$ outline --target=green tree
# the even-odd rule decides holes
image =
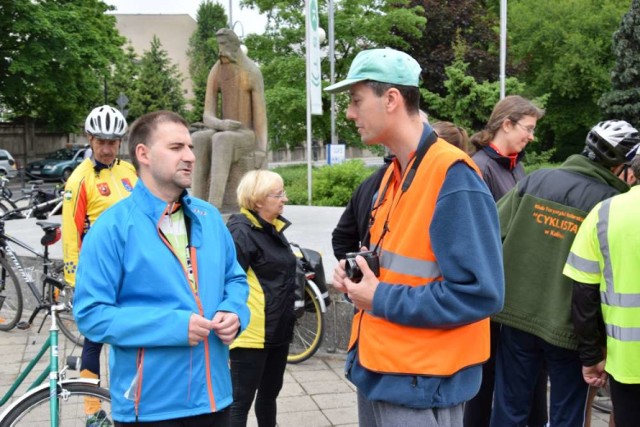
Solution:
[[[267,27],[264,35],[249,35],[245,41],[252,59],[260,65],[264,80],[271,149],[298,146],[306,140],[306,102],[304,0],[244,0],[243,5],[257,8],[267,16]],[[344,78],[355,55],[363,49],[388,46],[406,50],[410,48],[405,39],[409,37],[418,38],[425,23],[421,7],[397,7],[409,5],[409,0],[351,0],[334,2],[336,38],[335,49],[336,61],[335,74],[336,82]],[[328,141],[330,132],[329,95],[323,94],[323,116],[313,116],[313,136]],[[348,144],[360,145],[360,139],[351,123],[347,123],[344,114],[337,114],[336,126],[341,140]],[[318,1],[321,28],[328,29],[327,0]],[[327,86],[329,81],[329,62],[325,57],[322,61],[323,80]],[[338,113],[346,109],[347,97],[338,95],[336,99]],[[320,48],[327,52],[328,48],[325,44]]]
[[[23,117],[26,123],[35,120],[56,130],[73,131],[83,120],[87,112],[101,100],[105,76],[109,74],[111,65],[118,61],[122,54],[121,47],[124,41],[115,28],[115,17],[105,14],[111,7],[98,0],[11,0],[0,4],[0,101],[9,112],[11,117]]]
[[[496,80],[499,71],[498,34],[495,30],[499,24],[497,14],[487,10],[486,0],[412,0],[409,6],[422,6],[427,22],[419,37],[408,40],[412,47],[407,52],[417,60],[423,68],[422,75],[423,86],[430,91],[443,95],[446,91],[443,84],[446,79],[445,68],[453,63],[455,55],[453,41],[459,40],[466,45],[463,61],[471,64],[468,73],[478,81]]]
[[[471,133],[480,129],[486,124],[495,105],[500,100],[500,89],[498,80],[479,82],[469,72],[469,64],[463,60],[466,49],[464,42],[459,39],[454,48],[455,59],[452,64],[445,68],[446,79],[443,84],[445,95],[440,95],[427,89],[421,89],[421,93],[431,116],[435,119],[450,121],[465,128]],[[505,90],[507,94],[523,94],[525,90],[525,84],[512,77],[505,80]],[[544,100],[538,100],[538,104],[542,107]]]
[[[116,106],[119,97],[121,93],[130,98],[134,96],[135,84],[131,83],[137,81],[140,71],[140,61],[132,46],[129,44],[126,49],[124,56],[121,60],[116,63],[112,74],[108,82],[108,101],[109,105]],[[127,120],[131,123],[131,116],[127,115]],[[130,109],[126,105],[125,110]]]
[[[509,56],[523,71],[517,76],[526,83],[529,90],[536,95],[550,93],[546,108],[547,114],[540,124],[543,149],[557,147],[556,158],[562,159],[581,150],[587,130],[601,118],[597,103],[600,96],[610,88],[608,73],[614,60],[610,47],[611,37],[628,5],[628,0],[519,0],[509,2]]]
[[[629,10],[623,18],[619,28],[613,36],[613,51],[617,60],[611,74],[612,90],[606,93],[600,98],[599,104],[606,119],[624,119],[636,127],[640,126],[640,4],[640,0],[633,0]]]
[[[140,62],[139,76],[135,83],[135,89],[133,95],[130,99],[130,110],[129,119],[132,120],[146,113],[163,109],[172,111],[184,115],[185,101],[181,85],[182,77],[176,64],[172,63],[157,36],[154,36],[150,44],[150,50],[144,52]]]
[[[218,48],[216,36],[216,31],[227,26],[228,19],[223,6],[210,0],[205,0],[200,3],[196,16],[197,28],[190,38],[189,45],[188,55],[190,59],[189,71],[193,85],[194,97],[192,101],[192,109],[188,116],[191,122],[202,121],[207,79],[210,70],[218,58]]]

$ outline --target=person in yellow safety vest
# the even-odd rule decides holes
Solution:
[[[579,343],[578,348],[583,366],[582,371],[585,382],[594,387],[602,387],[609,380],[616,427],[637,426],[640,419],[640,233],[640,186],[635,185],[629,192],[608,199],[596,205],[583,222],[573,243],[563,273],[574,281],[572,300],[572,318]],[[640,156],[636,156],[630,165],[636,180],[640,180]],[[640,137],[638,146],[631,152],[634,156],[640,146]]]
[[[90,142],[91,156],[83,160],[74,171],[66,182],[64,196],[62,226],[63,253],[65,280],[71,287],[76,285],[75,277],[80,252],[84,237],[97,219],[108,207],[130,195],[137,181],[137,177],[134,167],[129,163],[116,158],[123,138],[127,130],[127,124],[123,115],[116,109],[107,104],[93,109],[87,117],[85,123],[85,131]],[[81,358],[81,378],[100,378],[100,353],[103,345],[85,338]],[[85,398],[85,411],[87,415],[87,426],[108,426],[110,422],[101,407],[99,399],[94,398]]]
[[[346,117],[354,122],[365,145],[382,144],[397,156],[383,176],[371,214],[370,243],[375,247],[369,256],[373,270],[362,255],[348,255],[333,272],[333,287],[347,294],[358,310],[353,321],[346,368],[347,378],[358,387],[359,424],[363,426],[419,425],[462,426],[463,404],[477,394],[481,379],[481,365],[489,356],[489,316],[502,309],[504,290],[502,255],[496,206],[474,163],[467,154],[437,136],[429,124],[422,122],[419,113],[419,81],[421,66],[410,56],[394,49],[373,49],[360,52],[352,63],[346,79],[325,89],[331,93],[349,90],[350,98]],[[376,258],[379,262],[379,272],[375,272]]]

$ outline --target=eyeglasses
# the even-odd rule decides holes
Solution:
[[[284,191],[279,194],[269,194],[266,196],[270,197],[282,199],[287,197],[287,195],[286,191]]]
[[[535,127],[529,126],[525,126],[518,122],[515,122],[515,124],[517,124],[519,126],[529,134],[532,135],[534,135],[535,129]]]

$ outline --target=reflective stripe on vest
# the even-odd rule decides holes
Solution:
[[[380,244],[381,250],[380,281],[390,285],[424,286],[441,279],[441,273],[431,245],[429,228],[437,199],[449,168],[455,163],[461,161],[465,162],[479,174],[477,167],[464,153],[439,138],[430,148],[416,172],[413,183],[404,194],[400,194],[402,185],[398,180],[397,164],[391,165],[383,178],[378,195],[385,193],[383,202],[376,201],[377,209],[371,231],[371,247]],[[422,375],[427,376],[450,376],[466,367],[482,363],[489,357],[489,318],[464,325],[439,329],[398,324],[375,316],[369,312],[359,311],[353,320],[349,350],[357,344],[360,364],[368,370],[381,373]],[[388,229],[381,241],[382,231],[388,217]],[[386,192],[381,190],[390,182]]]
[[[412,275],[426,279],[429,279],[439,277],[441,273],[437,262],[421,260],[404,256],[387,250],[383,250],[380,259],[380,266],[385,269],[398,272],[399,274]]]
[[[616,293],[614,289],[613,276],[613,270],[608,242],[608,233],[611,199],[607,199],[602,204],[598,212],[599,216],[597,227],[598,240],[604,263],[603,274],[605,281],[605,290],[601,294],[602,303],[610,306],[632,308],[640,308],[640,294]]]

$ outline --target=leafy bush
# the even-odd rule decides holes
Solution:
[[[560,165],[558,163],[554,163],[550,161],[555,152],[555,148],[541,152],[527,151],[524,161],[524,167],[527,174],[528,174],[538,169],[556,167]]]
[[[308,203],[307,188],[307,165],[301,164],[300,165],[282,166],[273,169],[273,171],[281,175],[284,181],[284,184],[288,199],[289,199],[288,203],[294,205],[305,205]],[[312,169],[312,176],[314,172]]]
[[[323,167],[317,170],[313,178],[313,204],[320,206],[346,206],[353,192],[363,180],[369,176],[374,170],[369,168],[360,160],[352,160],[336,165]]]
[[[312,204],[318,206],[346,206],[353,192],[361,182],[371,174],[376,168],[367,167],[362,160],[352,160],[336,165],[312,168],[313,197]],[[273,171],[279,173],[283,178],[289,201],[288,203],[294,205],[304,205],[308,204],[307,181],[307,165],[293,165],[291,166],[281,166],[273,169]]]

